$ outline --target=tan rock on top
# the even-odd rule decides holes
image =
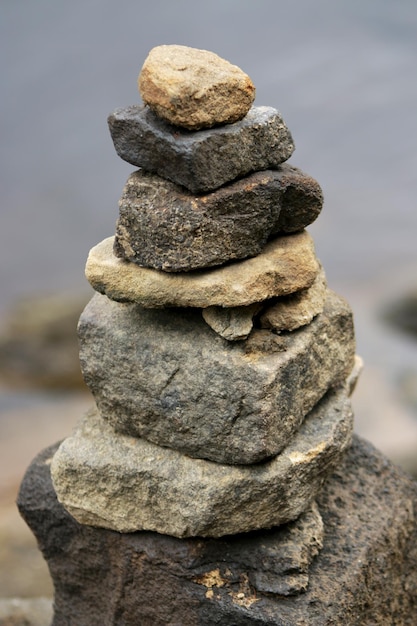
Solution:
[[[196,130],[222,124],[233,123],[243,118],[249,110],[255,98],[255,88],[250,78],[239,68],[211,52],[178,45],[162,45],[152,49],[145,61],[138,79],[138,88],[144,102],[159,116],[172,124],[192,130]]]

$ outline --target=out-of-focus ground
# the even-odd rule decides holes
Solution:
[[[413,322],[406,333],[399,328],[412,313],[396,312],[390,324],[388,312],[417,290],[417,140],[415,63],[417,56],[417,6],[414,0],[351,0],[348,4],[325,0],[295,2],[214,0],[209,3],[123,0],[74,0],[70,3],[21,3],[5,0],[0,7],[0,73],[3,91],[0,103],[0,328],[10,328],[10,313],[21,299],[30,296],[33,303],[46,294],[58,295],[64,304],[67,292],[82,296],[88,289],[82,272],[89,248],[114,232],[118,199],[132,167],[116,157],[105,120],[114,108],[139,102],[135,79],[150,48],[161,43],[178,43],[212,50],[240,66],[252,77],[257,89],[256,103],[279,108],[295,138],[296,152],[290,161],[317,179],[324,189],[325,206],[316,223],[309,227],[331,287],[349,301],[355,313],[358,351],[366,365],[353,398],[357,431],[409,471],[417,474],[417,341]],[[66,436],[92,399],[67,369],[76,352],[75,321],[67,320],[75,335],[72,349],[67,330],[64,341],[51,319],[46,321],[47,337],[35,323],[30,332],[38,339],[25,342],[25,329],[18,326],[18,315],[14,311],[15,365],[19,362],[21,375],[16,378],[6,366],[0,381],[0,597],[51,595],[51,583],[35,542],[13,505],[18,487],[28,463],[42,448]]]

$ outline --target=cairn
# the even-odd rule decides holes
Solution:
[[[215,624],[221,615],[224,624],[283,624],[269,606],[273,599],[307,592],[310,568],[323,547],[326,526],[317,503],[330,476],[347,461],[345,453],[352,441],[353,417],[350,398],[362,365],[356,354],[352,313],[347,303],[328,288],[323,267],[317,259],[312,238],[304,229],[319,216],[324,199],[318,182],[287,162],[295,149],[291,134],[277,109],[254,106],[255,88],[245,72],[209,52],[178,46],[160,46],[151,50],[139,76],[139,90],[145,104],[118,109],[109,118],[110,131],[118,155],[139,169],[129,176],[121,197],[115,235],[90,250],[85,273],[96,293],[84,311],[78,324],[81,370],[96,404],[67,439],[41,458],[48,462],[61,516],[84,532],[106,532],[130,561],[118,592],[126,601],[112,617],[83,600],[83,621],[63,621],[68,601],[55,624]],[[175,600],[165,598],[159,610],[151,593],[139,602],[131,585],[142,553],[153,567],[150,553],[165,577],[175,564],[184,580],[180,587],[170,579]],[[190,582],[205,592],[188,592]]]

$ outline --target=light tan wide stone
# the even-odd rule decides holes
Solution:
[[[147,308],[182,307],[192,307],[205,308],[213,305],[229,307],[243,306],[299,291],[308,287],[313,283],[319,270],[319,264],[315,254],[313,239],[306,231],[276,238],[267,244],[262,253],[253,258],[223,266],[215,269],[185,273],[168,273],[139,266],[116,257],[113,252],[114,237],[107,238],[90,251],[86,266],[86,277],[95,290],[106,295],[111,299],[123,302],[136,302]]]
[[[249,466],[231,466],[189,457],[169,448],[163,448],[144,440],[115,434],[111,426],[94,411],[87,415],[70,438],[63,442],[52,460],[51,473],[58,500],[79,523],[126,532],[149,530],[178,537],[203,536],[217,537],[276,526],[294,519],[309,508],[327,477],[338,463],[352,436],[353,417],[346,384],[330,391],[308,416],[295,436],[282,453],[270,461]]]
[[[239,68],[211,52],[179,45],[162,45],[152,49],[144,63],[138,79],[138,88],[143,101],[158,115],[172,124],[192,130],[211,127],[216,125],[235,122],[243,118],[249,110],[255,97],[255,88],[250,78]]]
[[[260,317],[261,327],[281,331],[287,330],[291,331],[308,324],[312,321],[314,317],[323,311],[327,293],[327,283],[324,271],[322,267],[314,282],[310,287],[299,292],[281,298],[273,305],[265,310]]]

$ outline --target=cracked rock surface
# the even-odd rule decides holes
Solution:
[[[216,537],[272,527],[294,520],[309,507],[351,440],[353,425],[353,415],[346,386],[342,385],[326,395],[310,413],[291,441],[280,454],[267,462],[254,465],[236,466],[195,459],[169,448],[164,448],[141,439],[115,434],[109,424],[93,411],[86,415],[72,435],[63,442],[52,460],[51,469],[54,486],[61,504],[81,523],[112,529],[121,532],[149,530],[178,537]]]
[[[213,332],[196,309],[177,309],[149,310],[136,305],[117,303],[97,294],[86,307],[79,321],[80,361],[84,379],[94,396],[102,416],[120,433],[144,438],[163,446],[168,446],[190,455],[224,463],[243,464],[254,463],[275,455],[285,446],[304,418],[330,387],[340,384],[349,374],[354,365],[355,343],[351,308],[343,299],[329,291],[324,310],[309,325],[298,331],[277,335],[268,330],[255,329],[246,341],[231,343]]]

